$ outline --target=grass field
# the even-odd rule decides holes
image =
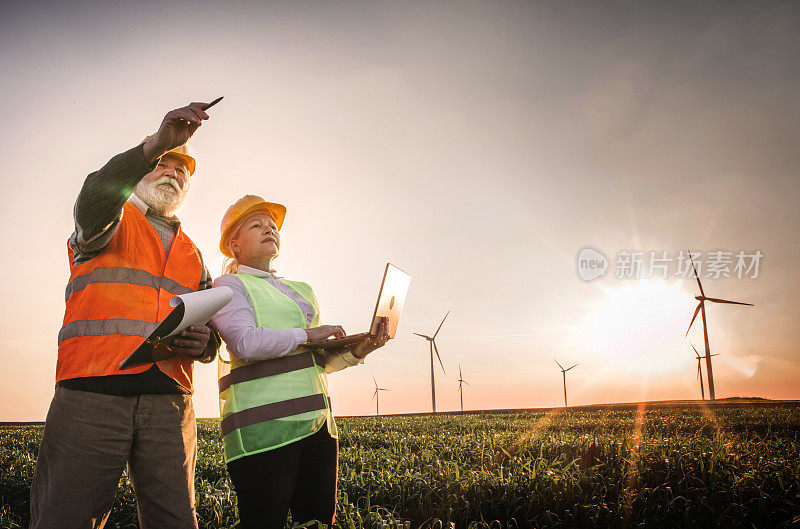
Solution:
[[[341,528],[436,527],[480,528],[551,527],[734,527],[759,528],[800,527],[800,408],[797,403],[740,403],[704,406],[688,403],[613,406],[508,412],[381,417],[340,418],[340,473],[337,524]],[[42,426],[0,426],[0,526],[27,527],[29,488]],[[200,527],[230,527],[236,525],[235,495],[226,476],[216,420],[200,420],[196,491]],[[125,474],[107,527],[136,527],[135,497]]]

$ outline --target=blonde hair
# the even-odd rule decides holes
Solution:
[[[237,259],[235,258],[226,258],[223,262],[222,274],[236,274],[238,271],[239,264]]]
[[[237,274],[240,263],[239,263],[234,251],[230,246],[230,242],[237,239],[242,226],[249,218],[258,213],[265,213],[271,217],[274,221],[273,215],[268,210],[257,210],[248,214],[237,220],[237,221],[227,233],[226,240],[223,242],[234,256],[233,258],[226,258],[223,262],[222,274]]]

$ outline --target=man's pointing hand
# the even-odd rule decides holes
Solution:
[[[144,155],[147,162],[151,163],[167,152],[186,143],[200,126],[203,120],[209,119],[209,115],[202,109],[207,103],[199,102],[194,102],[187,106],[167,112],[156,134],[143,145]]]

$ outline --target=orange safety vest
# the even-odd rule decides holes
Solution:
[[[58,339],[57,382],[66,379],[81,377],[140,373],[150,368],[151,364],[120,371],[119,364],[134,351],[172,309],[168,301],[175,295],[197,291],[203,272],[203,265],[198,249],[179,227],[172,243],[169,254],[165,256],[162,240],[152,225],[135,205],[129,202],[124,205],[122,219],[116,232],[102,253],[83,263],[73,265],[74,255],[69,243],[70,279],[66,289],[66,311]],[[187,389],[192,390],[193,361],[180,354],[170,359],[157,362],[159,369]]]

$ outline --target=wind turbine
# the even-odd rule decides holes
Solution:
[[[450,311],[448,311],[436,331],[432,337],[418,333],[412,333],[418,336],[422,337],[429,341],[430,347],[430,356],[431,378],[431,386],[432,408],[433,412],[436,413],[435,394],[434,365],[433,358],[434,350],[435,352],[443,371],[446,374],[442,361],[435,343],[435,339]]]
[[[376,399],[376,415],[380,415],[379,412],[379,391],[389,391],[389,389],[381,388],[378,387],[377,382],[376,383],[374,376],[373,379],[375,386],[375,390],[372,397]]]
[[[461,411],[463,411],[464,410],[463,405],[463,391],[462,384],[470,385],[467,381],[463,379],[460,364],[459,365],[459,390],[461,406]]]
[[[738,305],[754,306],[753,304],[733,301],[716,298],[706,297],[703,289],[690,252],[689,250],[689,255],[690,259],[701,295],[695,297],[699,302],[695,310],[691,321],[686,333],[687,337],[690,329],[697,316],[699,311],[702,316],[703,330],[705,350],[705,355],[707,371],[710,400],[715,400],[715,391],[711,358],[710,349],[708,337],[706,315],[704,302],[709,301],[715,303],[733,304]]]
[[[568,407],[567,402],[566,379],[566,375],[565,377],[566,372],[572,369],[578,365],[580,364],[575,364],[569,368],[565,369],[563,367],[558,361],[554,359],[560,368],[562,372],[564,391],[565,407]]]
[[[705,356],[700,356],[698,352],[691,342],[690,343],[696,354],[696,358],[698,362],[697,375],[698,379],[700,383],[701,391],[701,396],[702,400],[705,400],[704,393],[704,389],[702,377],[701,360],[705,358]],[[718,356],[718,354],[714,354],[713,356]]]

